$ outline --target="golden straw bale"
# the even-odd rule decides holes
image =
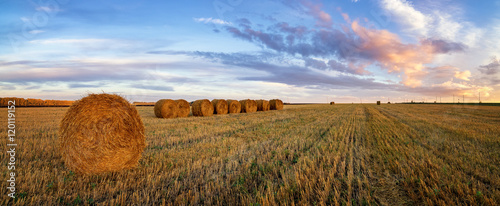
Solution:
[[[183,99],[179,99],[174,101],[177,103],[178,108],[177,113],[177,117],[188,117],[190,112],[190,103]]]
[[[241,108],[241,112],[244,113],[249,113],[256,112],[257,110],[257,105],[256,101],[248,99],[244,100],[240,100]]]
[[[215,99],[211,101],[214,108],[214,114],[227,114],[228,112],[228,104],[226,100],[222,99]]]
[[[330,102],[330,105],[334,105],[336,103],[334,102]]]
[[[270,109],[273,110],[282,110],[283,108],[283,102],[281,100],[277,99],[273,99],[271,100],[270,101]]]
[[[58,141],[62,158],[67,168],[79,174],[94,174],[118,171],[135,167],[142,155],[145,145],[144,125],[135,107],[123,98],[117,95],[111,94],[91,94],[73,103],[66,113],[60,124]]]
[[[192,112],[193,116],[212,116],[214,112],[214,108],[211,102],[207,99],[204,99],[200,100],[196,100],[192,105]]]
[[[256,101],[257,105],[257,111],[268,111],[270,110],[270,106],[269,101],[265,100],[258,100]]]
[[[228,112],[231,113],[240,113],[241,111],[241,105],[239,101],[235,100],[227,100],[228,106]]]
[[[154,112],[156,117],[161,118],[173,118],[177,117],[178,106],[176,102],[174,100],[168,99],[162,99],[158,101],[157,101],[154,107]]]
[[[380,105],[381,104],[380,101],[377,101],[377,105]]]

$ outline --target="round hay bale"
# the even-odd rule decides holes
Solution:
[[[334,105],[336,103],[334,102],[330,102],[330,105]]]
[[[283,102],[281,100],[277,99],[273,99],[271,100],[270,101],[270,109],[273,110],[282,110],[283,108]]]
[[[377,105],[380,105],[381,104],[380,101],[377,101]]]
[[[268,111],[270,110],[270,106],[269,101],[265,100],[258,100],[256,101],[257,105],[257,111]]]
[[[228,106],[228,112],[231,113],[240,113],[241,111],[241,105],[239,101],[235,100],[227,100]]]
[[[248,99],[244,100],[240,100],[241,108],[241,112],[244,113],[249,113],[256,112],[257,110],[257,105],[256,101]]]
[[[228,112],[228,104],[226,100],[222,99],[215,99],[211,101],[214,108],[214,114],[227,114]]]
[[[177,117],[188,117],[190,112],[190,103],[183,99],[179,99],[174,101],[177,103],[178,110],[177,111]]]
[[[145,146],[144,125],[135,107],[123,98],[117,95],[111,94],[91,94],[73,103],[66,113],[60,124],[59,133],[59,143],[62,159],[68,169],[80,174],[95,174],[107,172],[113,172],[133,168],[137,165]]]
[[[207,99],[202,99],[204,100],[196,100],[192,105],[192,110],[193,116],[212,116],[214,112],[214,108],[211,102]]]
[[[160,99],[162,100],[157,101],[154,107],[154,112],[156,117],[161,118],[173,118],[177,117],[177,113],[178,107],[177,103],[173,100],[169,99]]]

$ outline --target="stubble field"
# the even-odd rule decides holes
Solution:
[[[2,136],[1,168],[2,182],[0,204],[33,205],[117,205],[128,204],[149,205],[153,204],[186,205],[396,205],[500,205],[500,107],[487,106],[439,105],[364,105],[339,104],[335,105],[285,105],[285,110],[204,117],[194,117],[171,119],[159,119],[154,116],[153,107],[138,107],[146,129],[147,146],[137,168],[122,172],[88,176],[77,175],[65,168],[57,148],[57,133],[60,121],[68,108],[16,108],[17,149],[16,172],[16,191],[17,199],[13,200],[7,196],[7,112],[6,108],[1,108],[0,129]]]

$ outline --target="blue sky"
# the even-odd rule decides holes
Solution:
[[[452,101],[453,95],[463,97],[468,101],[477,101],[480,93],[482,102],[500,102],[500,12],[500,0],[479,2],[470,0],[446,1],[375,0],[299,1],[281,0],[271,1],[225,0],[203,1],[84,1],[62,0],[26,1],[2,0],[0,6],[0,97],[15,97],[76,100],[89,93],[118,93],[132,101],[154,101],[163,98],[195,100],[204,98],[247,99],[269,99],[278,98],[291,102],[365,102],[384,101],[401,102],[406,100],[433,101],[438,97],[443,101]]]

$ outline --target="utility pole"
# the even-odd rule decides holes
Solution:
[[[465,98],[463,94],[463,103],[465,103]]]
[[[480,91],[479,94],[479,103],[481,103],[480,96]]]

